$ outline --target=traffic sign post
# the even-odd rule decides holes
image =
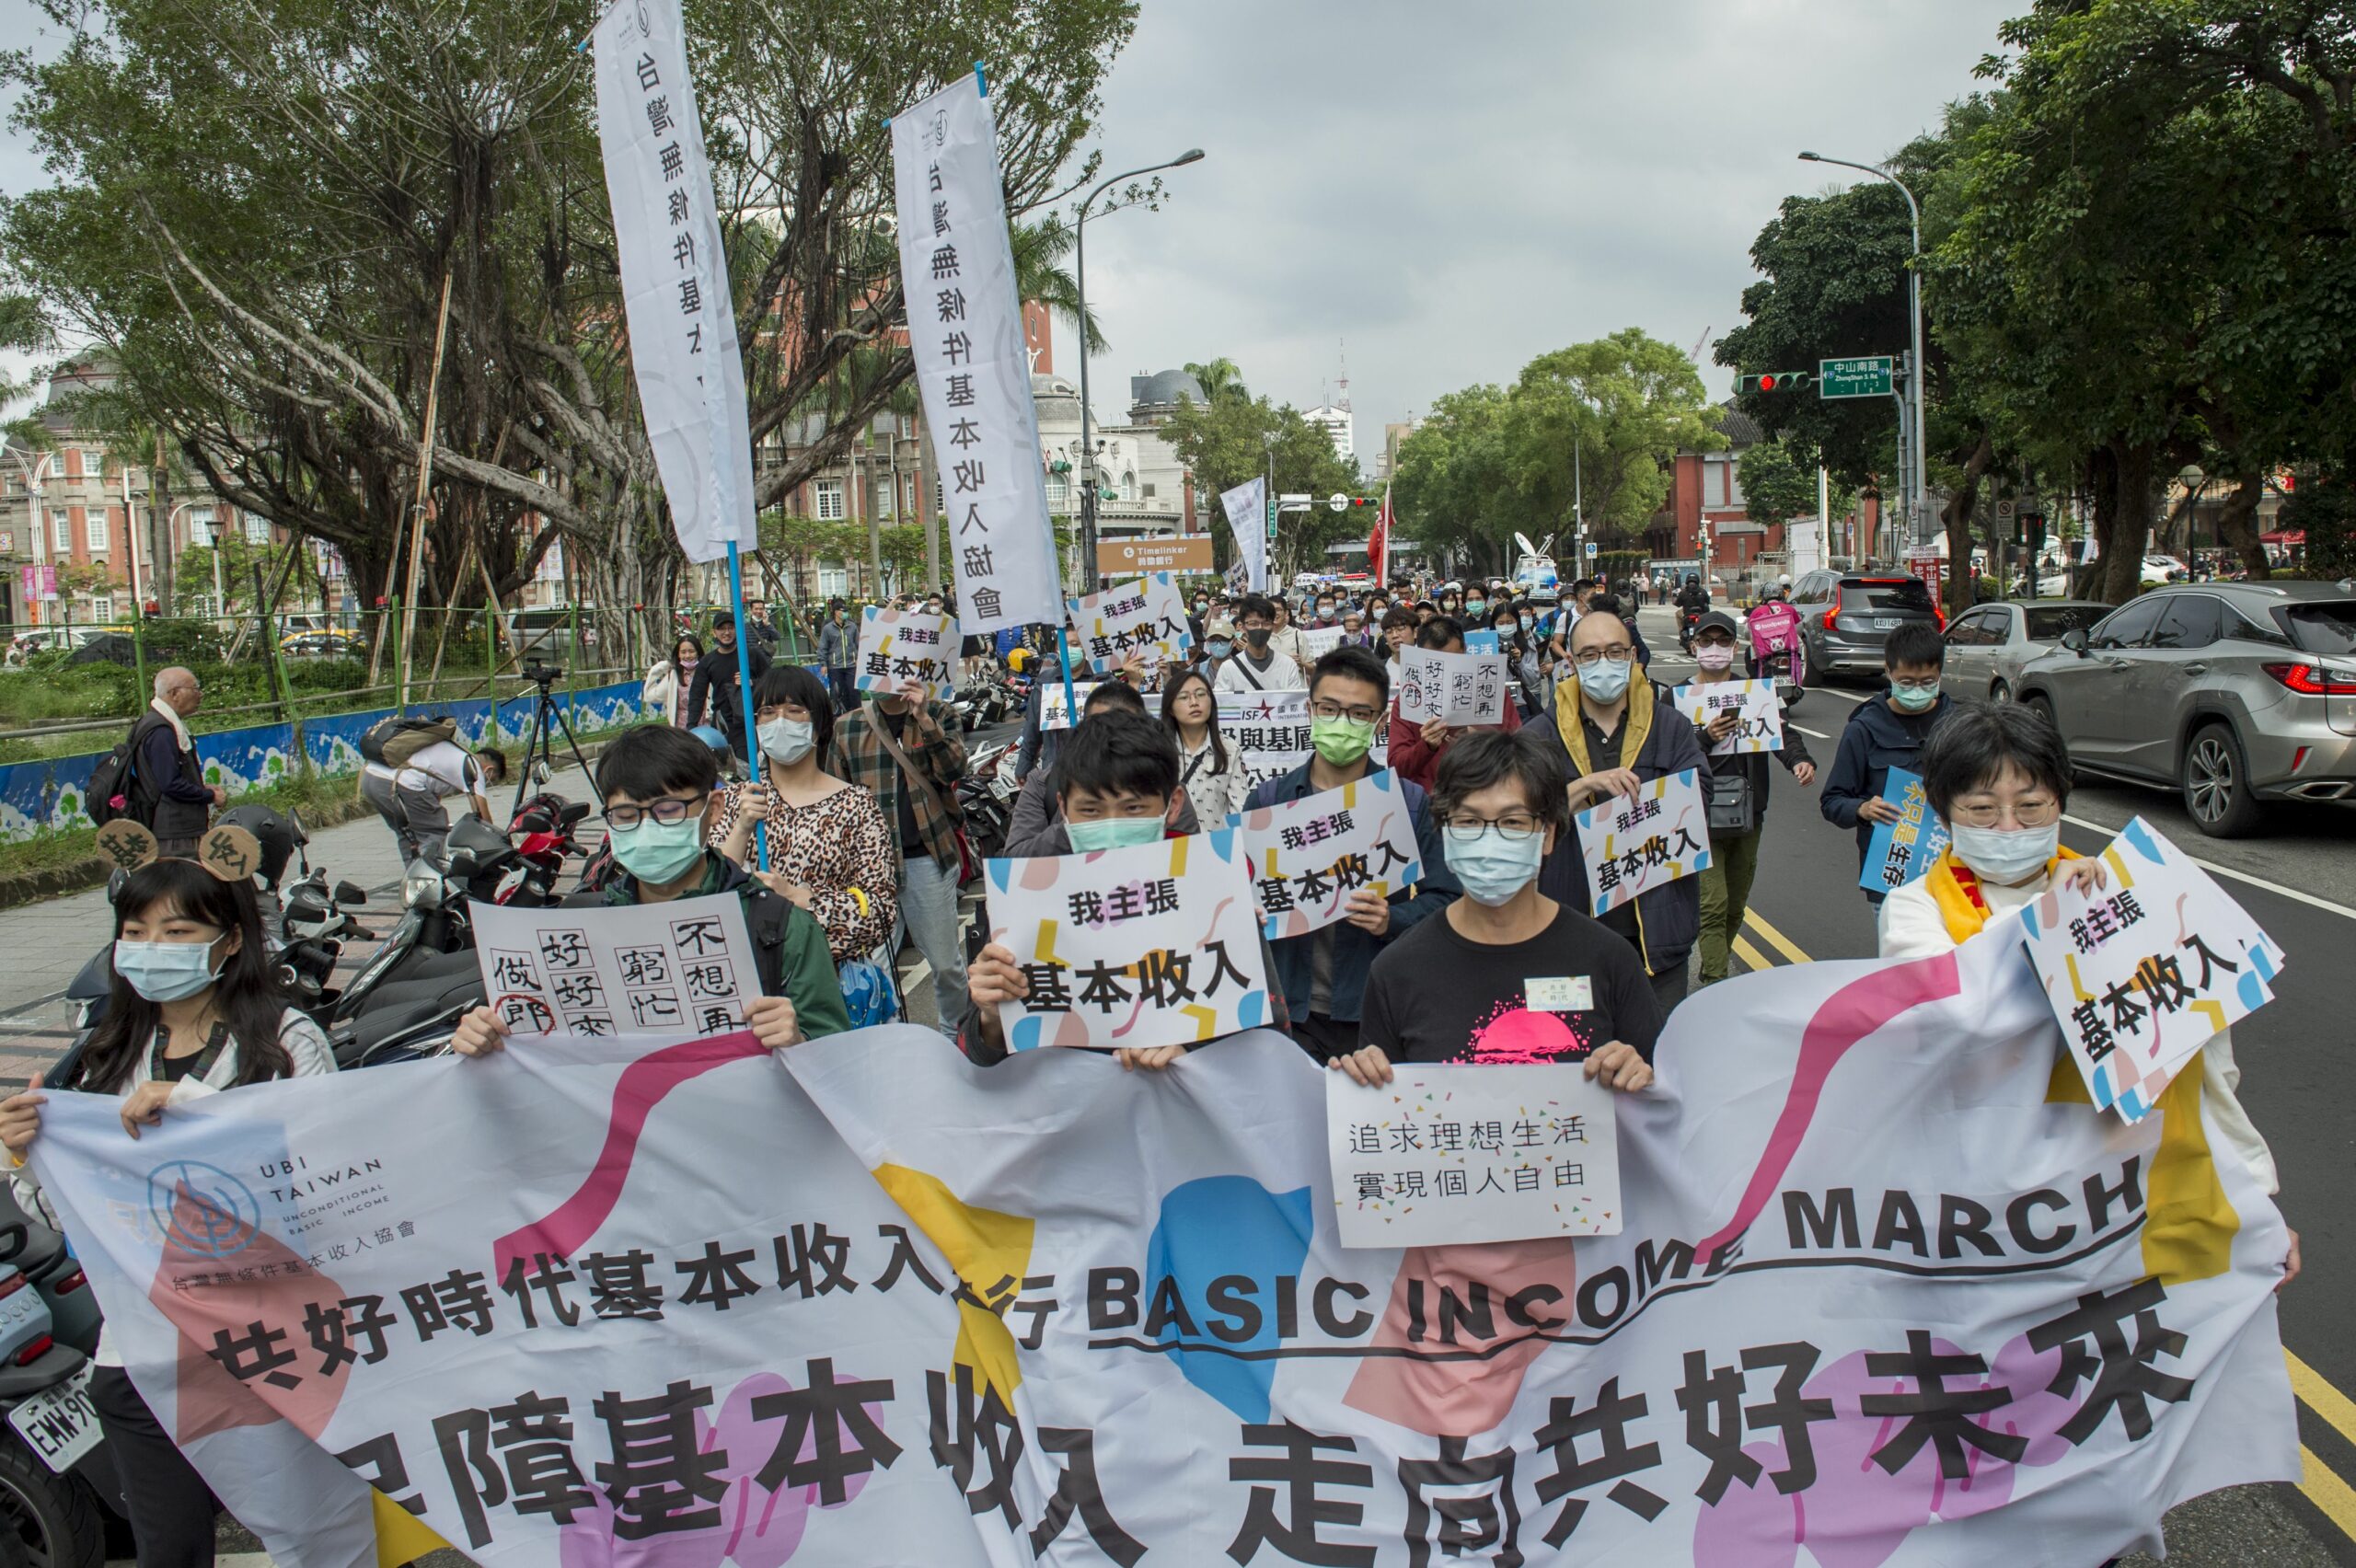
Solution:
[[[1819,361],[1818,382],[1820,398],[1825,400],[1892,396],[1894,391],[1894,356],[1884,355]]]

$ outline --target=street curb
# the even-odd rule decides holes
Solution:
[[[0,878],[0,910],[12,909],[104,885],[111,873],[112,863],[96,855],[68,864]],[[303,819],[307,831],[332,828],[375,814],[375,809],[357,794],[353,795],[306,812]],[[606,743],[603,738],[580,744],[583,758],[594,763]]]

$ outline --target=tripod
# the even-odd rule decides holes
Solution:
[[[526,664],[521,673],[537,685],[537,699],[522,762],[516,773],[517,789],[511,813],[511,820],[537,783],[543,783],[555,760],[553,731],[560,731],[575,763],[588,775],[591,768],[582,752],[564,711],[553,699],[551,686],[563,672],[549,665]]]

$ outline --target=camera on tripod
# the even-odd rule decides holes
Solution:
[[[545,690],[557,681],[563,677],[564,672],[558,666],[536,663],[529,663],[523,665],[521,673],[526,679],[531,680]]]

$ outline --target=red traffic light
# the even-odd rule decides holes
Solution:
[[[1379,504],[1379,498],[1368,497],[1353,497],[1350,503],[1354,507],[1370,506]]]
[[[1757,387],[1761,392],[1770,392],[1775,389],[1778,383],[1778,377],[1772,374],[1763,374],[1757,378]]]

